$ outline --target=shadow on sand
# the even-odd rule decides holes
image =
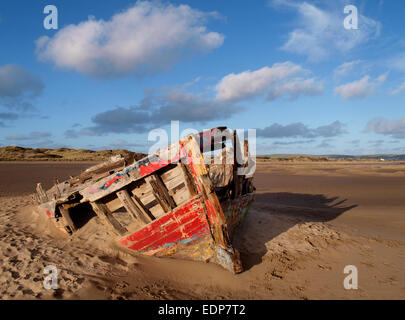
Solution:
[[[357,207],[357,205],[345,205],[346,199],[342,200],[337,197],[328,198],[324,195],[285,193],[259,193],[255,195],[255,199],[243,224],[235,236],[234,246],[240,251],[245,270],[249,270],[252,266],[262,263],[262,258],[267,252],[266,243],[295,226],[301,224],[308,222],[327,222],[333,220],[345,212]],[[256,252],[247,252],[241,248],[242,244],[237,238],[241,239],[249,237],[249,247],[253,246]],[[274,217],[278,217],[278,223],[274,223]],[[280,219],[283,223],[279,223]]]

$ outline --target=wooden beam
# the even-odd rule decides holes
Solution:
[[[194,179],[190,170],[188,166],[185,164],[181,162],[180,161],[180,165],[183,171],[187,187],[188,190],[191,196],[191,197],[195,196],[198,192]]]
[[[165,212],[169,212],[170,211],[176,207],[176,205],[173,199],[169,194],[167,189],[163,182],[161,181],[160,177],[155,174],[152,174],[152,175],[145,177],[145,181],[149,184],[157,201],[158,201],[162,208]]]
[[[124,190],[119,191],[116,193],[118,197],[124,206],[125,208],[131,215],[135,220],[143,222],[145,224],[147,224],[153,220],[146,214],[144,214],[132,199],[130,195],[126,189],[122,189]]]
[[[61,193],[58,186],[59,184],[58,178],[57,180],[55,177],[54,182],[54,188],[56,192],[56,193],[53,194],[53,196],[54,200],[55,200],[61,197]]]
[[[240,183],[241,185],[241,180],[239,175],[238,174],[239,163],[238,162],[238,152],[240,152],[240,146],[239,141],[236,130],[234,130],[233,135],[233,147],[234,151],[233,172],[233,188],[232,197],[233,199],[237,198],[240,194],[241,188]]]
[[[67,223],[70,228],[72,232],[76,231],[76,228],[71,218],[69,211],[69,209],[64,207],[62,204],[60,207],[59,205],[59,210],[66,223]]]
[[[37,192],[40,200],[42,204],[43,203],[50,201],[48,199],[48,198],[47,194],[45,192],[42,187],[41,183],[38,183],[36,189]]]
[[[39,197],[37,193],[33,193],[35,194],[32,194],[32,201],[33,205],[37,205],[41,204],[40,198]]]
[[[145,207],[145,206],[139,198],[134,194],[132,194],[131,198],[140,210],[145,217],[150,221],[148,222],[155,220],[155,218],[152,214],[149,209]]]
[[[245,166],[247,166],[247,163],[249,155],[249,144],[248,139],[245,139],[244,142],[244,160],[246,161]]]
[[[101,220],[104,223],[112,227],[113,231],[117,232],[121,236],[127,233],[127,229],[120,224],[113,216],[105,204],[96,201],[94,202],[90,202],[92,207],[94,211]]]

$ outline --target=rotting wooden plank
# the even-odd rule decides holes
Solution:
[[[198,193],[196,185],[191,172],[189,168],[186,164],[182,163],[180,163],[180,166],[183,172],[187,188],[189,192],[191,197],[195,196]]]
[[[196,148],[196,143],[191,143],[190,146],[194,171],[193,175],[197,180],[196,182],[198,185],[206,211],[207,217],[210,224],[211,233],[214,239],[215,243],[223,248],[227,248],[231,246],[231,243],[226,232],[226,218],[223,213],[222,209],[217,196],[215,193],[213,184],[209,177],[205,164],[200,162],[200,159],[202,159],[200,150]],[[236,137],[237,138],[234,134],[234,142]]]
[[[32,196],[32,201],[33,205],[37,205],[41,204],[41,201],[38,194],[37,193],[33,193]]]
[[[121,170],[87,186],[79,191],[83,197],[83,201],[96,201],[108,195],[125,187],[129,184],[142,178],[176,161],[180,160],[180,158],[185,156],[184,147],[185,140],[181,140],[171,145],[166,149],[158,151],[157,154],[151,155],[140,160],[126,167]]]
[[[42,204],[43,203],[50,201],[48,199],[48,198],[47,194],[45,192],[42,187],[41,183],[38,183],[36,189],[37,192],[40,200]]]
[[[110,212],[114,212],[118,210],[123,207],[125,206],[123,204],[118,197],[110,198],[112,197],[107,197],[103,199],[103,202],[107,207]]]
[[[64,207],[62,204],[59,208],[59,210],[66,223],[67,223],[70,228],[72,232],[76,231],[76,228],[71,218],[69,211],[69,209]]]
[[[200,150],[203,152],[212,151],[222,149],[225,147],[224,141],[232,139],[232,131],[226,128],[219,127],[204,131],[199,133],[194,136],[196,140],[199,144]]]
[[[149,210],[153,216],[157,219],[158,219],[167,214],[162,208],[160,204],[158,202],[157,205],[149,207]]]
[[[166,213],[164,211],[154,195],[151,187],[144,179],[140,180],[144,183],[141,184],[129,191],[137,198],[132,200],[134,201],[146,216],[151,218],[152,220]]]
[[[131,197],[136,206],[138,207],[142,214],[148,222],[150,222],[154,220],[154,216],[151,213],[143,204],[139,198],[133,192],[131,196]]]
[[[170,196],[171,195],[175,202],[178,207],[188,201],[191,197],[190,193],[187,188],[184,182],[183,183],[174,188],[170,190],[169,191]]]
[[[183,173],[178,165],[176,165],[176,166],[165,172],[160,175],[161,179],[166,186],[168,190],[172,189],[184,182],[184,178]]]
[[[233,186],[232,199],[236,198],[240,195],[241,191],[241,182],[242,180],[238,173],[238,169],[240,165],[237,160],[241,158],[238,154],[241,150],[239,141],[236,130],[234,130],[233,137],[234,162],[233,169]]]
[[[143,204],[147,207],[151,207],[153,205],[150,205],[151,203],[156,202],[156,204],[159,204],[156,199],[154,195],[152,189],[149,194],[146,194],[142,196],[138,197]]]
[[[163,182],[161,181],[160,177],[154,174],[151,175],[146,177],[145,176],[145,181],[150,185],[153,191],[153,193],[155,197],[165,212],[168,212],[176,207],[176,205],[173,199],[169,194],[167,189]]]
[[[244,159],[247,160],[249,156],[249,144],[248,139],[245,139],[244,142]],[[246,168],[247,164],[246,162],[244,166],[245,166]]]
[[[192,241],[194,237],[210,233],[209,232],[209,227],[204,215],[203,214],[203,207],[199,198],[191,200],[187,203],[161,218],[161,220],[153,222],[146,228],[144,228],[120,240],[122,244],[127,247],[134,250],[144,250],[160,248],[164,248],[164,245],[186,240]]]
[[[198,184],[199,192],[202,196],[202,200],[204,205],[206,214],[209,222],[211,233],[214,239],[215,243],[223,248],[227,248],[231,247],[231,243],[226,231],[226,218],[223,212],[217,196],[214,191],[214,187],[211,181],[205,164],[201,162],[202,158],[200,150],[196,148],[197,143],[190,142],[189,146],[192,157],[193,169],[194,167],[193,175],[196,179],[196,183]]]
[[[124,235],[127,231],[127,229],[120,224],[113,216],[105,204],[96,201],[94,202],[90,202],[93,209],[103,222],[111,226],[113,230],[114,231],[118,233],[120,235]]]
[[[61,193],[59,187],[60,182],[59,181],[58,179],[54,179],[54,185],[56,192],[56,197],[59,198],[61,197]]]
[[[128,188],[128,191],[133,194],[137,196],[138,198],[145,206],[156,199],[154,197],[152,188],[146,183],[144,179],[141,180],[142,183],[133,188]]]
[[[150,217],[146,217],[138,207],[132,199],[130,195],[126,189],[122,189],[124,190],[119,191],[116,193],[118,197],[123,204],[126,209],[131,215],[134,219],[139,220],[145,224],[149,223],[151,221]]]

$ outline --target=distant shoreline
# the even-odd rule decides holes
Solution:
[[[121,155],[125,158],[139,160],[147,156],[147,154],[130,151],[125,149],[103,150],[96,151],[87,149],[81,149],[59,148],[55,149],[43,148],[30,148],[15,146],[0,147],[0,163],[10,162],[14,163],[18,162],[31,163],[37,162],[42,163],[56,162],[60,163],[64,162],[69,163],[75,162],[86,163],[98,163],[106,161],[112,156]],[[355,162],[377,162],[381,163],[405,161],[405,154],[379,154],[361,155],[357,156],[353,155],[341,155],[337,154],[325,155],[297,154],[271,154],[267,155],[256,155],[257,161],[262,162]]]

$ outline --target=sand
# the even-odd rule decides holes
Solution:
[[[60,180],[79,173],[91,164],[83,163],[0,163],[0,299],[405,299],[405,164],[391,163],[265,163],[259,163],[254,182],[257,188],[257,196],[244,224],[240,229],[234,244],[240,250],[246,270],[237,276],[214,264],[168,259],[160,259],[129,254],[119,248],[95,217],[72,237],[63,236],[45,219],[33,214],[29,195],[39,181],[49,188],[57,176]],[[46,290],[43,286],[43,270],[49,264],[58,268],[59,290]],[[346,265],[356,265],[359,275],[358,290],[345,290],[343,286],[344,275],[343,270]]]

